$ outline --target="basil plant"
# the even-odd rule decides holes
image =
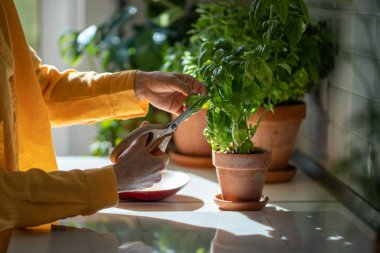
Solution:
[[[254,144],[251,139],[255,133],[261,119],[268,110],[272,110],[279,98],[278,87],[284,85],[282,78],[290,76],[297,61],[297,45],[309,23],[307,8],[302,0],[254,0],[249,8],[240,1],[231,1],[201,4],[198,9],[200,16],[198,20],[194,25],[193,34],[201,43],[198,60],[193,67],[188,66],[188,70],[194,70],[194,75],[201,79],[208,87],[209,97],[205,135],[214,150],[221,152],[246,154],[255,152]],[[260,107],[266,108],[259,121],[252,125],[248,123],[251,115]]]

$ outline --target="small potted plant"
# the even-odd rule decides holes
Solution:
[[[321,79],[325,77],[333,67],[336,49],[327,37],[326,24],[312,22],[308,17],[308,9],[302,0],[272,2],[263,0],[252,2],[249,14],[247,8],[241,1],[227,1],[212,3],[200,4],[198,10],[200,17],[194,25],[192,41],[196,45],[197,39],[202,42],[215,41],[222,36],[232,42],[235,46],[240,45],[241,54],[249,54],[252,58],[247,64],[252,70],[260,84],[263,85],[264,81],[260,76],[267,71],[272,78],[267,86],[263,86],[256,90],[255,96],[260,95],[263,99],[261,103],[274,105],[273,112],[265,114],[261,124],[252,140],[257,145],[271,148],[273,160],[268,172],[267,182],[280,182],[289,180],[295,175],[295,167],[288,164],[299,126],[306,113],[305,105],[301,100],[305,93],[312,91],[319,85]],[[210,52],[203,50],[199,57],[194,57],[199,54],[193,49],[201,46],[192,46],[185,49],[181,59],[184,70],[202,79],[198,71],[194,70],[199,66],[191,60],[193,57],[203,62]],[[268,108],[263,107],[254,109],[255,113],[249,118],[249,123],[254,125]],[[230,59],[224,57],[223,61],[235,61],[231,55]],[[247,51],[248,44],[252,48]],[[249,76],[250,72],[244,70]],[[260,62],[266,62],[265,66]],[[266,95],[262,96],[264,91]]]
[[[254,1],[249,8],[240,1],[230,1],[201,4],[198,9],[200,17],[194,26],[193,36],[197,36],[202,43],[196,69],[193,74],[199,77],[208,87],[210,100],[207,112],[205,135],[212,147],[213,162],[217,170],[218,178],[222,192],[221,198],[215,202],[231,201],[232,205],[223,207],[232,209],[237,208],[246,210],[262,208],[266,201],[261,201],[263,186],[265,182],[268,169],[271,163],[271,150],[262,147],[256,146],[252,140],[262,119],[270,109],[272,112],[278,98],[274,95],[277,86],[282,84],[281,76],[292,71],[285,60],[293,57],[294,51],[309,21],[306,7],[303,1],[295,0],[285,2],[279,1]],[[260,34],[259,28],[254,26],[257,19],[266,16],[266,21],[263,26],[268,28],[266,33]],[[265,108],[255,122],[250,124],[250,117],[261,108]],[[285,34],[286,29],[296,29],[291,33]],[[269,14],[265,15],[268,6]],[[277,35],[282,34],[281,40]]]
[[[222,190],[222,199],[216,201],[231,201],[235,203],[245,202],[250,203],[256,203],[260,201],[268,169],[271,163],[271,151],[261,147],[256,147],[251,139],[254,135],[261,119],[253,126],[249,124],[249,120],[254,111],[262,105],[268,109],[272,107],[271,103],[262,103],[264,96],[268,94],[266,86],[270,86],[272,80],[270,68],[264,61],[259,60],[262,67],[260,75],[262,83],[256,79],[252,59],[258,59],[257,57],[253,58],[248,52],[253,49],[247,44],[243,48],[224,38],[220,38],[214,42],[207,41],[202,46],[202,52],[199,61],[199,73],[207,85],[210,99],[206,117],[206,124],[205,135],[207,140],[211,145],[213,151],[212,155],[213,163],[217,170],[218,179]],[[209,57],[202,57],[205,53]]]

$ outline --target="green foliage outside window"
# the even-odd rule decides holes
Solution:
[[[131,69],[137,69],[145,71],[161,70],[167,49],[178,41],[184,42],[188,39],[186,34],[196,16],[191,6],[185,9],[183,1],[171,0],[146,0],[148,18],[145,22],[134,25],[134,19],[139,10],[134,6],[122,4],[108,21],[98,26],[92,25],[83,30],[77,30],[69,28],[60,35],[59,46],[63,59],[72,66],[76,66],[86,57],[94,70],[98,64],[102,66],[102,71],[112,72]],[[148,115],[144,118],[129,119],[124,121],[118,120],[106,121],[99,123],[99,131],[95,142],[91,147],[93,155],[106,155],[130,132],[139,126],[142,121],[146,120],[152,123],[163,123],[171,120],[168,114],[151,106]]]

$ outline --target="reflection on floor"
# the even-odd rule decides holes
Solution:
[[[191,178],[191,182],[177,194],[159,202],[145,202],[121,201],[117,207],[102,210],[100,213],[84,217],[80,216],[62,220],[46,229],[18,229],[13,231],[8,249],[8,253],[137,253],[188,253],[226,253],[278,252],[285,253],[289,252],[310,253],[318,252],[325,253],[369,253],[379,252],[379,242],[375,240],[374,232],[324,189],[309,178],[300,169],[291,183],[265,185],[263,193],[270,197],[270,202],[263,210],[252,212],[235,212],[221,211],[213,202],[213,197],[220,192],[214,170],[200,170],[170,165],[170,169],[185,171]],[[105,159],[95,158],[69,158],[61,159],[60,168],[78,168],[82,161],[83,167],[99,167],[109,162]]]
[[[174,221],[172,212],[152,213],[142,213],[138,216],[127,215],[98,214],[88,217],[79,217],[62,220],[59,225],[53,225],[50,233],[33,230],[16,230],[10,245],[7,252],[59,252],[90,252],[94,253],[103,252],[191,252],[202,253],[209,252],[220,253],[229,252],[234,253],[247,252],[314,252],[355,253],[374,252],[371,240],[348,220],[337,212],[283,212],[265,211],[261,212],[248,212],[192,213],[193,222],[189,220],[189,212],[177,212]],[[26,250],[23,246],[29,245],[27,251],[21,251]]]

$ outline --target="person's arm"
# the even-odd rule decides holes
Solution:
[[[72,216],[92,214],[101,209],[116,205],[118,201],[116,177],[112,166],[97,169],[48,172],[37,169],[33,169],[23,172],[8,172],[0,168],[0,230],[8,228],[34,226],[52,222],[56,220]]]
[[[106,119],[125,119],[140,116],[144,116],[148,110],[148,100],[139,100],[135,94],[134,88],[135,70],[112,73],[80,72],[73,70],[67,70],[60,73],[55,67],[48,65],[44,65],[34,51],[31,48],[31,55],[38,80],[40,84],[43,96],[48,109],[51,122],[53,126],[68,125],[82,123],[91,123]]]
[[[7,228],[31,226],[39,225],[67,217],[81,214],[86,215],[91,214],[101,209],[116,205],[118,201],[117,188],[117,182],[115,172],[112,166],[84,171],[75,170],[66,172],[62,171],[52,172],[48,173],[39,169],[32,169],[25,172],[12,171],[17,167],[6,159],[13,156],[6,154],[13,148],[9,148],[9,142],[5,142],[0,132],[0,231]],[[10,80],[13,73],[12,53],[1,32],[0,34],[0,129],[5,135],[8,131],[6,122],[11,118],[8,113],[12,113],[11,104],[6,102],[10,99],[9,87],[11,86]],[[33,149],[29,151],[33,154]]]
[[[7,228],[34,226],[77,215],[89,215],[101,209],[116,205],[118,201],[117,191],[132,191],[149,187],[160,180],[162,170],[166,168],[168,161],[167,154],[156,150],[153,154],[145,152],[145,146],[148,136],[144,135],[138,138],[118,159],[115,164],[98,169],[46,172],[39,169],[33,169],[23,172],[8,172],[0,167],[0,231]]]

